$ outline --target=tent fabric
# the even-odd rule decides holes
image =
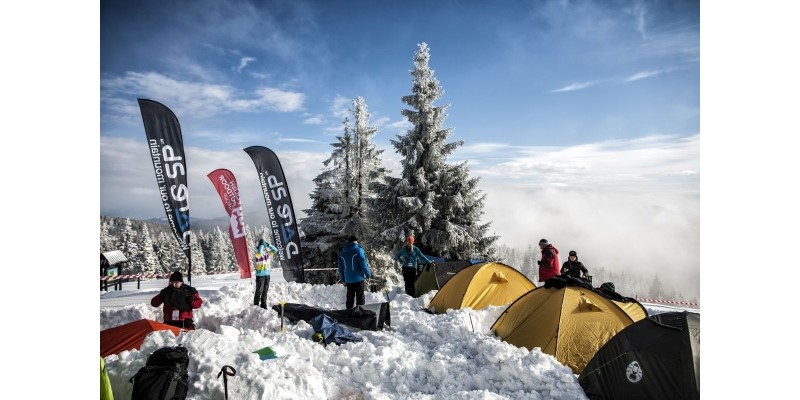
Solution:
[[[579,287],[593,291],[608,299],[613,301],[629,315],[632,319],[635,322],[648,317],[648,313],[645,307],[634,298],[626,297],[616,292],[604,291],[596,289],[588,282],[580,278],[566,275],[558,275],[545,281],[543,287],[552,287],[559,288],[566,287],[567,285]]]
[[[415,282],[415,297],[419,297],[433,290],[439,290],[453,276],[459,271],[471,265],[471,261],[461,260],[456,261],[448,261],[431,265],[426,265],[421,273]]]
[[[351,316],[349,310],[334,310],[294,303],[284,303],[284,316],[294,323],[300,320],[308,322],[315,317],[324,313],[335,319],[341,324],[360,330],[373,330],[371,331],[383,330],[385,326],[391,326],[389,306],[388,302],[380,303],[366,304],[361,306],[365,313],[361,316]],[[280,314],[280,305],[276,304],[271,308]]]
[[[580,373],[597,351],[601,347],[620,331],[635,321],[617,304],[591,289],[578,285],[569,284],[560,288],[543,286],[532,290],[521,296],[508,307],[492,325],[491,330],[502,340],[519,347],[524,347],[530,350],[537,347],[543,352],[552,355],[561,363],[571,368],[576,373]]]
[[[176,336],[181,332],[181,328],[147,319],[142,319],[100,331],[100,354],[102,358],[112,354],[116,354],[125,350],[139,349],[148,334],[155,331],[168,330],[173,332]]]
[[[340,325],[337,320],[333,319],[327,313],[321,313],[309,321],[310,325],[314,328],[315,332],[321,333],[323,337],[323,343],[326,345],[334,342],[337,345],[349,342],[359,342],[364,340],[359,336],[354,334],[348,329]]]
[[[578,379],[588,398],[595,399],[700,399],[699,357],[700,331],[700,321],[699,314],[684,311],[658,314],[634,323],[620,332],[600,349],[585,367]]]
[[[537,287],[525,275],[512,267],[498,262],[482,262],[462,269],[451,278],[446,283],[433,298],[427,308],[434,313],[440,314],[445,312],[449,309],[471,308],[475,310],[485,309],[490,306],[500,306],[510,304],[520,296]]]

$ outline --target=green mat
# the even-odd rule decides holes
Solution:
[[[274,350],[273,351],[270,347],[266,347],[261,349],[254,351],[254,353],[258,354],[261,360],[265,360],[277,358],[278,357]]]

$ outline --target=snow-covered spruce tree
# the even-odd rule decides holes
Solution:
[[[141,232],[139,235],[138,246],[140,250],[139,253],[130,255],[135,259],[135,263],[141,267],[141,272],[145,274],[154,274],[160,272],[160,266],[154,248],[153,240],[151,238],[147,224],[143,222]]]
[[[397,151],[403,158],[401,162],[402,171],[399,178],[389,177],[379,190],[379,202],[384,205],[383,222],[384,228],[380,234],[381,246],[388,251],[394,251],[408,234],[414,234],[423,251],[450,259],[463,259],[491,257],[496,236],[485,236],[490,224],[479,224],[485,197],[477,188],[478,180],[469,178],[466,164],[449,165],[446,158],[462,145],[463,141],[445,143],[453,128],[442,128],[448,105],[437,106],[433,103],[442,97],[443,91],[429,66],[430,52],[426,43],[421,43],[414,58],[412,94],[402,97],[402,101],[412,107],[401,112],[414,125],[404,136],[398,135],[396,140],[391,141]]]
[[[344,135],[338,137],[330,158],[324,161],[325,169],[314,180],[316,187],[310,196],[312,200],[312,208],[303,211],[309,216],[302,221],[307,268],[334,267],[340,249],[345,243],[348,236],[355,235],[365,248],[375,275],[380,275],[381,266],[376,263],[370,255],[371,241],[376,231],[373,208],[375,195],[371,190],[371,182],[383,180],[387,173],[380,158],[381,151],[371,141],[378,129],[369,125],[369,114],[366,103],[361,96],[353,100],[350,111],[353,116],[354,126],[350,128],[349,117],[345,118],[343,125]],[[311,282],[329,283],[337,278],[336,274],[323,273],[319,274],[309,273],[307,279]],[[325,276],[318,280],[314,276]]]
[[[344,225],[344,215],[349,214],[349,203],[348,199],[350,190],[348,177],[350,173],[350,150],[353,140],[348,118],[344,118],[343,125],[344,135],[337,137],[337,142],[331,144],[333,150],[330,157],[323,162],[323,171],[313,179],[315,188],[310,195],[311,201],[311,208],[303,210],[308,216],[300,221],[305,269],[334,268],[340,246],[344,243],[346,236],[341,232]],[[308,271],[306,275],[306,281],[310,283],[335,283],[337,273],[332,274],[325,271]]]
[[[122,237],[120,242],[122,248],[120,249],[129,261],[129,273],[134,274],[142,273],[142,265],[141,260],[138,256],[141,250],[139,246],[139,235],[130,218],[126,218],[122,230]]]
[[[342,232],[347,236],[355,234],[364,249],[371,267],[374,279],[380,290],[392,279],[385,273],[393,267],[393,262],[380,251],[379,241],[376,236],[383,228],[380,224],[381,219],[376,216],[383,212],[384,206],[377,202],[376,183],[384,182],[390,171],[383,167],[382,153],[372,141],[378,129],[369,124],[370,114],[364,98],[360,96],[353,100],[351,109],[354,119],[354,141],[351,151],[351,189],[349,198],[351,205]]]

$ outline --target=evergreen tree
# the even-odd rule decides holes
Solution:
[[[204,275],[207,269],[202,243],[205,241],[202,241],[200,235],[192,235],[195,236],[193,241],[191,254],[192,264],[192,275]]]
[[[330,144],[333,148],[331,156],[323,162],[323,171],[313,179],[315,187],[310,196],[312,201],[309,209],[304,210],[307,217],[300,221],[303,234],[301,238],[304,251],[304,261],[307,269],[328,268],[333,267],[338,254],[339,247],[344,243],[344,235],[342,231],[344,224],[344,216],[349,214],[349,202],[347,198],[350,192],[348,176],[350,168],[349,150],[353,141],[348,117],[344,119],[343,125],[344,135],[337,138],[337,142]],[[324,283],[318,277],[331,274],[310,273],[305,277],[309,283]]]
[[[354,140],[349,149],[349,174],[346,178],[348,182],[345,186],[349,189],[346,198],[348,202],[348,213],[345,217],[346,222],[343,228],[343,233],[348,236],[353,235],[357,236],[364,247],[372,247],[372,239],[378,230],[374,217],[382,211],[382,207],[375,202],[376,196],[374,192],[376,186],[372,183],[384,181],[389,172],[382,165],[381,155],[384,150],[378,150],[372,140],[378,129],[369,125],[370,115],[363,97],[357,97],[352,103],[351,111],[354,117]]]
[[[453,128],[442,128],[448,105],[437,106],[433,103],[441,98],[443,91],[429,66],[430,54],[427,43],[421,43],[414,59],[412,94],[402,97],[402,101],[413,108],[401,110],[403,115],[414,125],[403,137],[399,135],[392,143],[398,153],[403,157],[401,161],[402,170],[400,178],[388,177],[385,184],[378,187],[380,200],[388,209],[381,222],[387,227],[380,233],[381,245],[387,249],[395,249],[405,236],[413,234],[417,237],[417,242],[424,251],[451,259],[488,258],[493,255],[493,246],[497,236],[485,236],[490,224],[479,224],[485,197],[477,188],[478,179],[469,179],[466,164],[454,165],[447,164],[447,156],[463,145],[463,141],[445,143]]]
[[[139,240],[139,236],[134,227],[130,219],[131,218],[126,218],[124,223],[122,232],[121,249],[126,258],[129,260],[130,273],[137,274],[142,272],[142,265],[141,258],[138,256],[141,250],[138,244]]]
[[[330,158],[324,161],[325,169],[313,180],[316,186],[311,195],[312,205],[310,209],[304,210],[308,217],[301,222],[304,234],[304,254],[308,265],[314,267],[334,267],[340,249],[344,244],[348,236],[355,235],[366,249],[370,247],[370,243],[377,229],[374,218],[375,195],[372,191],[373,183],[384,179],[387,173],[379,157],[382,152],[371,141],[377,129],[369,124],[370,115],[363,97],[358,97],[352,101],[352,112],[354,125],[351,129],[348,116],[343,123],[343,136],[338,137]],[[311,274],[306,278],[311,282],[328,283],[336,278],[334,273]]]
[[[154,274],[160,272],[160,266],[154,247],[153,241],[150,235],[147,224],[142,224],[142,228],[139,237],[138,245],[140,250],[138,253],[130,255],[135,259],[136,264],[140,265],[141,272],[145,274]]]

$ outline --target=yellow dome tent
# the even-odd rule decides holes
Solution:
[[[441,314],[450,309],[457,309],[469,307],[475,310],[483,309],[492,306],[498,306],[510,304],[520,296],[537,286],[520,272],[512,267],[498,262],[482,262],[462,269],[451,278],[441,288],[431,301],[427,308],[431,312]]]
[[[646,316],[646,311],[642,314],[639,302],[627,306],[628,310],[622,308],[623,303],[613,301],[589,288],[569,284],[559,288],[546,286],[536,288],[521,296],[506,309],[490,328],[500,339],[511,344],[531,350],[537,346],[542,352],[552,355],[560,362],[579,374],[599,349],[621,330]]]

